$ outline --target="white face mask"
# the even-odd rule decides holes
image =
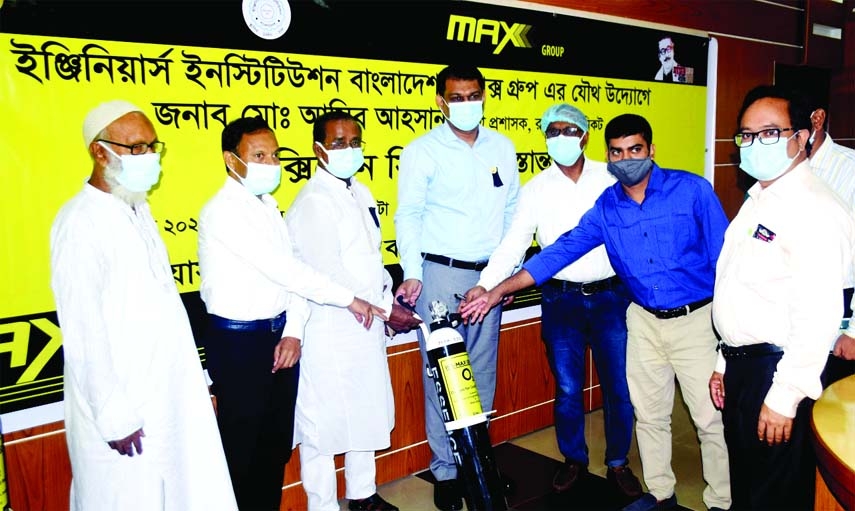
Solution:
[[[236,154],[232,153],[239,161],[245,165],[247,169],[245,178],[242,178],[237,172],[230,168],[232,172],[249,192],[257,196],[272,192],[279,186],[281,177],[281,169],[279,165],[269,164],[263,164],[254,162],[246,163]]]
[[[450,104],[443,100],[449,110],[449,114],[447,118],[455,127],[462,131],[472,131],[479,125],[483,115],[483,101],[469,101],[455,102]]]
[[[147,192],[152,186],[158,182],[161,170],[159,153],[146,153],[138,155],[118,155],[103,142],[97,142],[113,155],[119,159],[121,163],[121,170],[115,178],[118,183],[131,192]]]
[[[354,175],[364,165],[364,157],[362,148],[356,148],[348,147],[344,149],[332,150],[326,150],[320,142],[315,142],[327,156],[328,161],[322,166],[332,175],[341,179],[348,179]]]
[[[580,143],[582,138],[578,137],[571,137],[561,135],[546,139],[548,154],[552,157],[554,161],[561,165],[568,166],[573,165],[579,158],[583,151]]]
[[[749,175],[760,181],[770,181],[779,177],[788,169],[798,154],[791,158],[787,154],[788,141],[797,135],[798,131],[786,139],[781,138],[774,144],[765,145],[756,140],[751,146],[740,148],[740,167]]]
[[[104,169],[104,178],[109,187],[109,190],[111,194],[131,206],[145,202],[148,192],[132,192],[119,183],[117,179],[122,170],[121,161],[115,158],[111,159]]]

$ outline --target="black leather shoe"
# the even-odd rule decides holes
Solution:
[[[627,465],[623,465],[616,467],[609,467],[607,471],[607,480],[616,486],[622,494],[628,497],[635,498],[641,496],[643,492],[642,487],[638,479]]]
[[[580,477],[587,473],[587,466],[575,461],[567,460],[560,465],[553,478],[552,485],[554,491],[560,493],[569,490],[576,484]]]
[[[353,499],[349,501],[348,508],[351,511],[400,511],[397,507],[384,500],[379,494],[375,493],[369,497],[362,499]]]
[[[434,503],[437,508],[442,511],[457,511],[463,509],[463,500],[460,488],[456,479],[451,480],[437,481],[434,486]]]

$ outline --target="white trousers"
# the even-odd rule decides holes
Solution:
[[[340,511],[337,495],[337,483],[334,456],[318,452],[312,445],[304,441],[299,447],[301,466],[301,474],[302,484],[307,495],[309,511]],[[350,451],[345,454],[345,498],[353,500],[366,498],[376,493],[375,478],[376,474],[375,451]]]
[[[636,434],[645,482],[650,492],[660,501],[674,494],[676,479],[671,466],[672,448],[671,421],[675,390],[675,375],[679,383],[683,398],[696,428],[701,450],[703,474],[707,485],[703,493],[703,500],[707,507],[729,508],[731,504],[728,453],[724,439],[721,413],[715,409],[709,394],[708,381],[715,368],[717,340],[712,328],[711,305],[703,307],[685,316],[669,319],[659,319],[633,302],[627,310],[627,378],[631,400],[636,417]]]

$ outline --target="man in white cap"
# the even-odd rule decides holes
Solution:
[[[64,359],[65,429],[73,477],[70,495],[70,509],[237,510],[214,414],[186,311],[176,289],[166,250],[146,200],[147,191],[158,181],[164,143],[158,140],[153,125],[140,108],[124,100],[104,102],[89,112],[83,124],[84,142],[93,161],[92,173],[82,190],[60,209],[50,232],[52,285],[63,336]]]
[[[542,286],[542,336],[556,385],[554,410],[557,441],[565,462],[558,467],[552,482],[555,492],[570,490],[587,471],[588,463],[583,402],[585,383],[585,347],[591,346],[603,394],[605,422],[607,478],[627,497],[637,497],[642,493],[641,485],[627,465],[634,419],[626,377],[626,313],[629,303],[628,293],[612,268],[604,247],[600,245],[576,262],[565,267]],[[616,182],[602,162],[587,160],[583,153],[589,139],[587,118],[579,109],[566,103],[558,103],[547,109],[539,123],[553,164],[523,186],[512,224],[482,272],[477,286],[467,292],[467,300],[473,299],[494,287],[518,267],[534,238],[540,247],[550,246],[563,233],[575,227],[604,190]]]

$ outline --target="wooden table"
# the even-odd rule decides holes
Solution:
[[[815,511],[838,510],[855,511],[855,376],[850,376],[839,381],[828,387],[814,405],[812,415],[812,424],[814,444],[816,449],[817,463]]]

